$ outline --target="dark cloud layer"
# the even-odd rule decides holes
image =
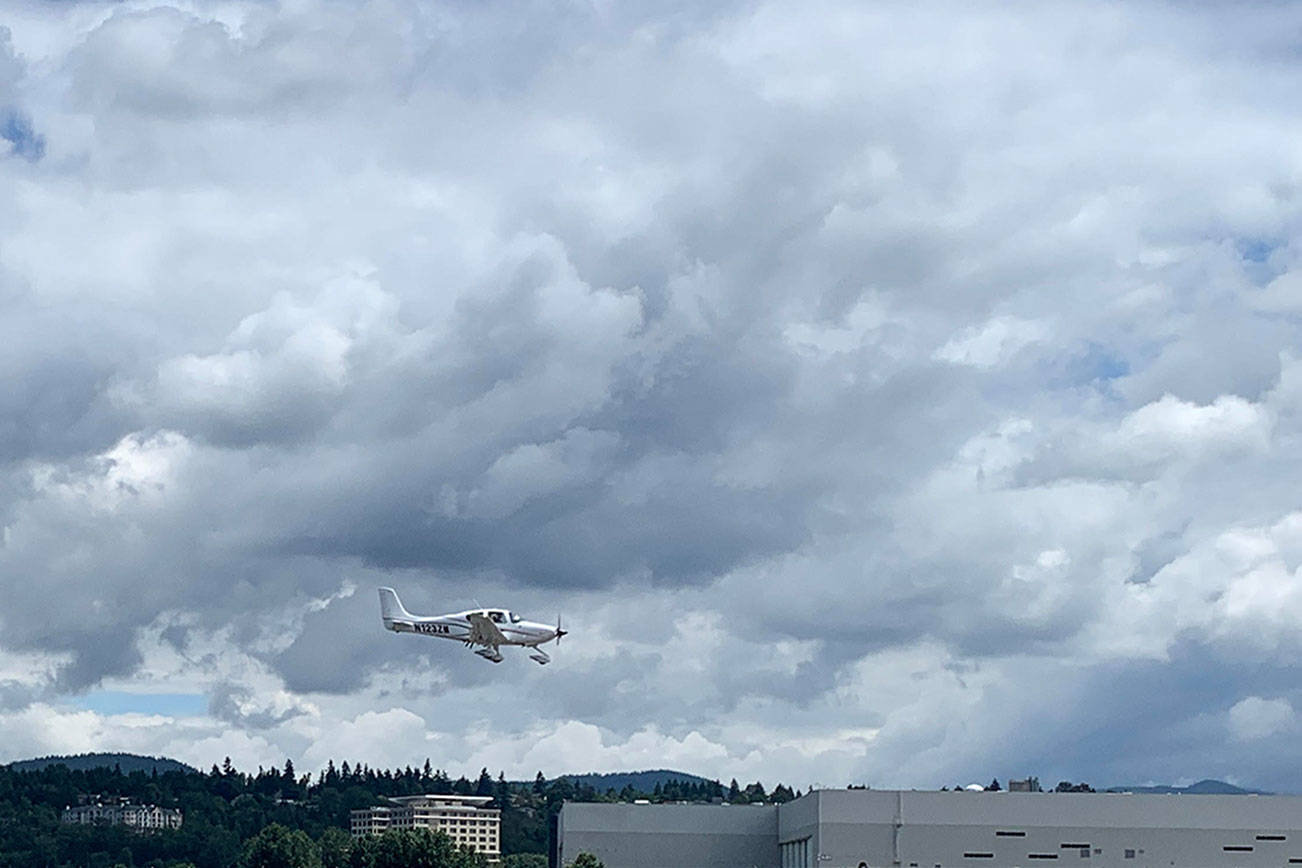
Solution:
[[[0,57],[0,182],[14,195],[0,218],[0,523],[0,728],[14,751],[137,747],[206,764],[219,753],[257,764],[337,758],[530,769],[679,764],[725,776],[933,785],[1020,772],[1100,781],[1225,776],[1283,789],[1298,767],[1293,664],[1299,641],[1298,407],[1302,407],[1296,115],[1295,10],[1284,7],[842,5],[362,4],[30,4],[15,0]],[[514,660],[492,669],[461,651],[382,634],[375,620],[375,585],[397,585],[412,609],[434,612],[498,600],[547,620],[563,609],[573,631],[551,668]],[[203,693],[206,715],[151,723],[75,710],[92,689],[150,693]]]

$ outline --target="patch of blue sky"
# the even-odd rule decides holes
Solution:
[[[1116,397],[1114,390],[1114,381],[1129,375],[1132,369],[1128,360],[1111,347],[1095,342],[1089,342],[1070,355],[1065,353],[1051,362],[1047,382],[1051,388],[1073,390],[1086,386],[1107,397]]]
[[[13,108],[0,113],[0,137],[10,143],[12,153],[31,162],[39,161],[45,154],[46,144],[45,137],[36,132],[29,117]]]
[[[1096,383],[1100,381],[1111,381],[1127,375],[1131,372],[1129,362],[1102,344],[1091,342],[1087,344],[1084,352],[1073,357],[1067,364],[1067,378],[1074,383]]]
[[[1285,243],[1278,239],[1266,238],[1241,238],[1236,243],[1236,249],[1240,257],[1244,271],[1252,282],[1258,286],[1264,286],[1280,275],[1285,267],[1280,257],[1276,257],[1275,253],[1283,247]]]
[[[1265,263],[1274,251],[1279,248],[1280,242],[1275,239],[1251,238],[1239,239],[1236,245],[1239,255],[1246,261],[1258,263]]]
[[[73,699],[73,704],[79,708],[107,715],[132,713],[178,717],[193,716],[205,714],[208,706],[207,697],[202,694],[164,693],[135,693],[123,691],[98,690]]]

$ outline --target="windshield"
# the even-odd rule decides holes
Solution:
[[[508,615],[511,623],[518,623],[522,620],[520,616],[512,612],[509,612]]]

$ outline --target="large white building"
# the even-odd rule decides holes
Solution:
[[[153,831],[179,828],[182,823],[182,811],[175,809],[166,809],[152,805],[135,804],[120,798],[96,799],[65,808],[62,814],[62,821],[67,824],[102,825],[122,825],[143,831]]]
[[[382,833],[389,829],[428,829],[445,833],[457,844],[486,855],[492,861],[500,857],[500,810],[485,807],[492,797],[428,794],[424,795],[389,798],[390,804],[351,812],[351,833],[355,837]]]
[[[561,865],[585,850],[599,857],[607,868],[1028,868],[1073,865],[1083,868],[1292,868],[1302,865],[1302,797],[1080,793],[822,790],[779,806],[638,805],[566,803],[556,829]]]

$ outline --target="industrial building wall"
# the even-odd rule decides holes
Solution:
[[[902,827],[900,837],[900,863],[903,868],[946,868],[1030,866],[1061,868],[1221,868],[1286,868],[1301,851],[1302,835],[1287,837],[1265,832],[1269,840],[1258,840],[1256,830],[1203,830],[1191,829],[1048,827],[1026,828],[1024,837],[997,836],[994,827],[920,825]],[[825,852],[825,864],[858,866],[855,852]],[[890,863],[869,861],[869,865],[885,865]]]
[[[820,844],[819,831],[819,803],[816,799],[802,798],[781,806],[778,811],[780,868],[811,868],[815,863]]]
[[[571,861],[581,852],[589,852],[601,859],[607,868],[779,868],[777,809],[773,806],[649,805],[567,803],[562,809],[558,823],[559,858],[562,865]]]
[[[1283,868],[1302,864],[1302,799],[1295,797],[1173,796],[1114,794],[1047,794],[819,791],[806,798],[817,805],[820,841],[814,857],[820,868],[882,868],[898,861],[900,868],[1068,868]]]
[[[957,793],[845,790],[817,791],[779,808],[742,806],[565,805],[560,832],[566,861],[584,849],[602,858],[608,868],[916,868],[1291,868],[1302,868],[1302,797],[1014,793]]]
[[[816,856],[818,868],[830,868],[829,862],[838,864],[837,859],[856,868],[861,863],[871,866],[889,866],[893,864],[898,826],[896,822],[902,808],[902,793],[895,791],[848,790],[844,791],[818,791],[806,799],[817,804],[819,831],[819,845]]]

